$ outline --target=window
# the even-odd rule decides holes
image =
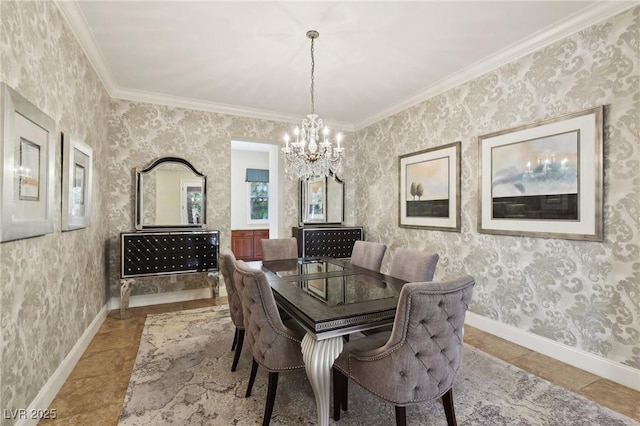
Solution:
[[[250,223],[261,222],[268,222],[269,216],[269,208],[268,204],[269,196],[269,171],[267,170],[247,169],[247,175],[246,180],[248,185],[249,203],[249,215],[248,220]]]
[[[249,182],[249,210],[250,214],[249,221],[268,221],[268,208],[269,186],[269,182]]]

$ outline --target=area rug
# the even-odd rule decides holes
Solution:
[[[230,372],[233,354],[230,349],[234,331],[226,305],[148,316],[118,425],[252,425],[261,423],[266,397],[267,371],[259,369],[251,398],[244,397],[252,359],[245,346],[236,372]],[[462,367],[454,387],[454,401],[458,424],[483,426],[490,425],[555,425],[639,425],[635,421],[465,344]],[[304,371],[281,372],[271,425],[316,425],[316,409],[312,390]],[[343,413],[338,425],[395,425],[394,408],[352,383],[349,388],[349,411]],[[438,400],[406,408],[409,425],[446,425],[443,407]]]

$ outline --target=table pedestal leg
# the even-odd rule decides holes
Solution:
[[[326,339],[318,341],[308,333],[304,337],[302,343],[302,351],[306,372],[313,389],[315,395],[317,410],[318,425],[324,426],[329,424],[331,394],[330,396],[331,374],[331,370],[333,363],[343,349],[343,340],[341,336]]]

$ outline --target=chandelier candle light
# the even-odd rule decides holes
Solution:
[[[342,136],[339,132],[335,137],[337,144],[334,148],[328,139],[329,129],[323,125],[323,120],[315,113],[314,90],[314,70],[315,66],[314,53],[314,40],[320,36],[316,30],[309,30],[306,35],[311,41],[311,113],[303,119],[301,127],[296,127],[294,131],[295,141],[290,142],[289,134],[284,135],[285,145],[282,150],[287,170],[301,179],[307,179],[318,176],[337,176],[341,173],[344,148],[340,146]]]

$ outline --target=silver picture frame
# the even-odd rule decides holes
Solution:
[[[478,198],[478,229],[480,233],[578,240],[602,241],[604,237],[603,212],[603,106],[569,114],[519,127],[485,135],[479,137]]]
[[[399,156],[399,227],[403,228],[424,229],[457,232],[461,231],[461,211],[460,207],[461,197],[461,142],[457,141],[452,143],[412,153]]]
[[[62,163],[62,231],[69,231],[87,227],[91,225],[93,173],[93,149],[88,145],[78,138],[67,133],[61,133],[61,138],[63,154]]]
[[[41,110],[5,83],[0,83],[0,133],[2,140],[0,165],[2,177],[0,200],[0,241],[4,242],[43,235],[53,232],[54,201],[55,149],[55,121]]]
[[[323,176],[321,177],[313,177],[306,180],[302,183],[305,187],[303,204],[302,219],[303,223],[326,223],[327,197],[327,178]]]

